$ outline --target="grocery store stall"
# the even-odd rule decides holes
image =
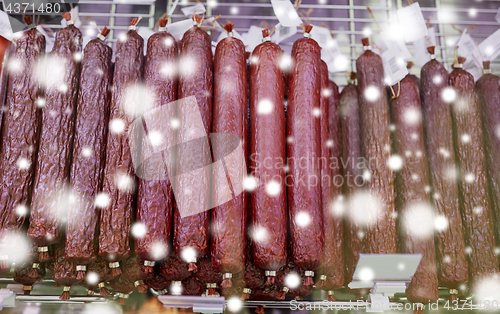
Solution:
[[[0,100],[0,311],[7,313],[272,313],[336,311],[355,313],[389,311],[423,313],[498,311],[500,299],[500,85],[500,1],[396,0],[274,0],[268,1],[104,0],[24,1],[3,0],[0,15]]]

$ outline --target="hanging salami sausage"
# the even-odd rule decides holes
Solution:
[[[9,78],[7,90],[6,107],[3,118],[2,126],[0,160],[0,242],[4,241],[4,237],[8,232],[19,230],[23,224],[28,213],[35,170],[35,165],[40,133],[41,111],[38,105],[43,103],[43,95],[40,83],[36,80],[35,69],[45,50],[45,37],[36,30],[36,26],[33,22],[31,16],[26,16],[24,20],[29,27],[16,42],[16,50],[13,59],[9,65]],[[9,256],[0,256],[0,269],[10,269]],[[1,246],[7,243],[0,243]]]
[[[291,251],[293,264],[305,271],[304,285],[313,285],[314,270],[318,267],[323,254],[324,235],[323,230],[323,219],[321,193],[319,156],[321,156],[320,99],[321,82],[320,75],[320,48],[317,42],[308,36],[313,26],[307,24],[304,28],[304,37],[295,41],[292,51],[292,67],[289,78],[287,124],[287,153],[289,172],[286,183],[287,187],[289,212]]]
[[[130,93],[135,94],[134,90],[140,95],[138,84],[142,78],[143,66],[143,38],[136,32],[138,20],[133,18],[129,27],[129,31],[118,40],[113,80],[113,90],[110,108],[110,131],[107,137],[106,156],[103,185],[103,193],[109,200],[108,204],[101,209],[99,243],[99,255],[109,260],[113,275],[118,275],[121,271],[119,267],[119,261],[127,256],[130,251],[129,236],[136,189],[135,184],[135,170],[132,162],[133,154],[138,153],[129,146],[133,140],[129,142],[128,129],[137,113],[139,99]]]
[[[282,55],[281,48],[276,44],[271,42],[269,31],[263,30],[263,43],[257,46],[252,53],[250,71],[250,174],[257,182],[257,186],[251,192],[250,198],[251,204],[252,238],[252,256],[253,264],[265,270],[268,283],[273,284],[277,269],[285,265],[287,254],[286,248],[287,238],[287,206],[284,161],[286,157],[284,95],[283,72],[279,66]],[[270,164],[265,165],[263,160],[271,160]],[[278,166],[281,159],[282,166]]]
[[[68,207],[66,230],[66,243],[65,256],[76,264],[79,278],[83,279],[85,275],[86,265],[92,262],[97,256],[98,239],[96,231],[99,219],[99,209],[107,206],[109,199],[106,194],[98,194],[102,187],[106,148],[107,127],[109,118],[109,106],[111,98],[112,64],[112,49],[103,42],[110,31],[105,27],[96,39],[92,40],[86,45],[82,62],[79,93],[76,111],[75,132],[70,173],[70,192],[76,196],[77,201]]]
[[[64,254],[64,244],[60,243],[55,247],[54,268],[52,278],[58,286],[63,286],[63,292],[59,298],[62,300],[70,300],[70,294],[71,286],[77,284],[82,280],[77,278],[77,272],[74,264],[67,259]]]
[[[420,94],[422,102],[422,107],[425,138],[432,188],[432,198],[435,210],[437,216],[444,217],[448,222],[448,227],[437,231],[435,237],[438,274],[439,285],[450,289],[450,295],[456,295],[460,285],[468,281],[468,268],[459,202],[458,186],[455,176],[449,176],[450,171],[454,174],[455,162],[455,152],[453,146],[453,131],[451,114],[449,104],[442,98],[448,85],[448,72],[440,62],[435,59],[435,47],[431,45],[428,49],[432,59],[421,68],[421,87]]]
[[[143,258],[146,272],[152,272],[156,260],[163,259],[170,250],[169,246],[171,241],[173,209],[173,194],[171,182],[167,172],[167,168],[162,160],[160,167],[156,162],[147,162],[139,169],[142,173],[139,177],[136,222],[143,224],[147,231],[145,235],[135,240],[135,252]],[[167,19],[159,19],[160,30],[148,39],[144,79],[146,85],[151,91],[155,98],[153,103],[157,106],[163,106],[177,100],[177,70],[178,46],[175,40],[166,30]],[[174,119],[166,114],[172,107],[162,111],[161,118]],[[164,138],[161,140],[173,144],[175,140],[173,131],[171,138]],[[149,136],[154,130],[155,125],[149,125],[147,132]]]

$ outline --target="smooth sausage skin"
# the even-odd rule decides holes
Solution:
[[[321,117],[321,171],[322,206],[323,216],[324,242],[323,255],[318,270],[319,280],[316,280],[316,285],[322,289],[330,291],[339,289],[343,286],[344,278],[343,239],[342,212],[335,212],[342,200],[342,183],[335,180],[342,177],[342,169],[339,167],[333,167],[335,161],[339,161],[341,157],[341,145],[339,107],[339,98],[338,87],[328,79],[328,71],[327,64],[321,60],[321,97],[320,101]]]
[[[440,285],[453,289],[458,289],[460,285],[468,281],[468,269],[459,203],[458,185],[454,178],[450,179],[447,175],[448,171],[455,168],[455,152],[453,146],[453,129],[450,108],[449,104],[444,101],[442,97],[443,90],[448,86],[448,72],[441,63],[434,59],[425,64],[421,70],[421,87],[420,94],[422,102],[423,121],[425,129],[425,138],[432,190],[432,199],[436,213],[448,219],[448,229],[437,232],[435,236],[438,277]]]
[[[377,220],[367,225],[364,237],[365,245],[363,253],[391,254],[396,252],[396,233],[393,172],[386,163],[390,158],[391,143],[389,125],[389,106],[384,81],[384,72],[381,58],[371,50],[367,50],[356,60],[358,87],[360,122],[361,153],[368,167],[369,178],[365,183],[368,193],[380,202],[380,211]]]
[[[229,134],[235,135],[241,142],[242,160],[228,160],[224,162],[227,173],[235,175],[240,181],[246,177],[246,168],[241,164],[247,154],[247,127],[246,123],[247,105],[247,70],[244,45],[242,41],[230,36],[218,42],[214,58],[214,87],[213,122],[212,133],[219,133],[225,137]],[[233,274],[243,271],[245,263],[246,237],[247,201],[246,191],[236,190],[237,185],[233,183],[233,194],[236,196],[226,203],[212,209],[211,257],[213,266],[216,271]],[[236,149],[234,141],[223,140],[217,142],[217,150],[226,153],[230,153]],[[222,177],[215,176],[215,180],[226,180],[226,175]],[[217,195],[217,189],[213,188],[212,194]],[[230,278],[225,278],[229,285]]]
[[[97,231],[99,219],[99,209],[103,204],[95,205],[96,197],[101,190],[106,157],[106,140],[108,132],[109,110],[111,95],[110,90],[113,72],[111,59],[113,50],[100,39],[96,38],[88,43],[84,51],[84,57],[82,61],[79,93],[76,111],[75,132],[73,147],[73,153],[70,172],[70,189],[78,198],[78,202],[69,207],[67,215],[66,232],[66,244],[65,253],[67,258],[72,260],[78,265],[82,264],[86,265],[96,258],[96,249],[98,245]]]
[[[251,212],[252,228],[251,232],[255,235],[259,232],[265,233],[265,239],[252,239],[252,259],[254,264],[262,269],[269,271],[276,271],[286,263],[287,253],[287,205],[284,167],[274,167],[275,162],[286,159],[286,140],[283,73],[279,66],[279,61],[282,55],[281,47],[271,42],[264,42],[256,47],[252,54],[250,70],[250,173],[260,183],[251,193]],[[266,185],[272,180],[279,184],[279,194],[273,195],[266,194]],[[259,106],[264,106],[272,103],[272,110],[266,114],[259,113]],[[272,161],[272,165],[264,166],[264,159]]]
[[[484,151],[479,98],[475,91],[474,80],[471,74],[460,68],[455,68],[449,76],[449,85],[456,91],[456,98],[451,107],[455,145],[455,152],[459,167],[458,177],[464,234],[466,248],[472,251],[468,254],[469,270],[469,280],[474,284],[481,280],[483,276],[489,276],[499,272],[499,266],[498,257],[495,253],[495,242],[492,211],[488,193],[488,185],[486,173],[486,161]]]
[[[171,181],[164,160],[154,158],[152,161],[145,160],[141,163],[138,188],[136,221],[142,223],[146,228],[147,232],[145,236],[135,240],[135,252],[144,259],[151,262],[164,258],[165,253],[158,256],[154,253],[154,246],[165,245],[165,252],[171,251],[170,245],[171,241],[173,213],[173,193]],[[177,76],[178,46],[175,40],[168,32],[157,32],[150,37],[147,44],[147,53],[145,61],[144,78],[145,84],[152,92],[155,109],[162,106],[161,117],[168,121],[159,121],[159,125],[146,125],[146,133],[154,132],[156,127],[161,128],[161,124],[170,122],[174,117],[169,115],[172,105],[165,106],[177,100],[177,91],[178,87]],[[169,138],[164,138],[163,142],[175,143],[174,132],[168,134]],[[149,142],[143,140],[143,145]],[[146,150],[142,149],[143,155]],[[162,154],[161,158],[167,157]]]
[[[399,82],[401,90],[399,96],[391,101],[391,107],[392,119],[396,127],[394,132],[393,139],[394,152],[403,158],[403,167],[396,174],[395,180],[396,194],[396,206],[398,213],[399,241],[401,253],[422,254],[422,258],[409,286],[406,291],[406,295],[409,301],[416,303],[425,303],[437,301],[439,295],[433,230],[420,238],[412,231],[415,227],[415,222],[411,221],[409,217],[414,217],[420,206],[431,211],[429,193],[426,189],[429,183],[427,156],[424,141],[423,127],[421,117],[421,106],[418,86],[411,77],[407,76]]]
[[[485,73],[476,83],[476,89],[481,101],[481,108],[483,123],[485,147],[486,158],[488,169],[489,186],[490,188],[493,213],[495,220],[495,233],[497,240],[500,239],[500,165],[498,161],[500,157],[500,141],[498,125],[500,118],[500,94],[499,77],[490,73]],[[485,69],[489,69],[489,63],[487,63]]]
[[[109,197],[109,205],[101,209],[99,244],[99,255],[104,257],[110,262],[115,262],[127,257],[130,252],[129,236],[136,189],[135,183],[136,177],[134,166],[132,160],[132,154],[138,153],[129,146],[128,128],[134,119],[133,110],[129,111],[134,104],[130,104],[130,99],[125,99],[130,89],[142,79],[143,65],[143,38],[134,30],[129,30],[122,40],[118,40],[116,54],[113,82],[113,91],[110,112],[110,127],[107,139],[105,172],[104,170],[103,192]]]
[[[320,115],[320,92],[321,87],[320,72],[320,48],[315,40],[308,38],[302,38],[294,42],[292,53],[293,66],[290,74],[289,83],[287,121],[287,152],[289,171],[287,182],[292,260],[295,266],[307,271],[314,271],[318,267],[323,255],[324,236],[323,231],[323,215],[322,211],[320,166],[318,160],[321,155],[320,138],[321,140]]]
[[[178,94],[178,99],[195,96],[207,136],[210,134],[212,126],[213,82],[213,63],[210,36],[198,26],[193,26],[184,35],[180,43],[180,60]],[[174,211],[174,227],[173,244],[176,253],[180,256],[185,248],[190,247],[196,251],[197,257],[201,257],[208,253],[209,237],[209,225],[210,211],[206,210],[190,216],[182,217],[175,202]],[[199,203],[198,208],[210,203],[210,199],[203,199],[210,196],[211,184],[205,180],[211,176],[207,171],[202,177],[191,180],[179,180],[179,194],[188,186],[195,186],[204,191],[199,191],[197,198],[190,201]],[[185,152],[177,153],[177,170],[201,161],[192,160],[193,156],[210,156],[210,148],[206,145],[200,145],[197,152]],[[180,124],[184,125],[190,122],[190,113],[181,111]],[[183,135],[178,134],[177,142],[182,143],[186,140]],[[189,261],[191,270],[195,270],[195,259]],[[209,164],[212,162],[204,159],[202,164]]]
[[[20,229],[25,220],[30,202],[36,163],[36,158],[40,135],[41,111],[37,104],[37,100],[42,99],[43,95],[40,83],[36,80],[35,73],[36,64],[45,52],[45,37],[34,28],[23,33],[22,37],[17,40],[15,55],[8,68],[10,72],[7,90],[6,107],[3,118],[2,126],[0,160],[0,236],[11,230],[14,231]]]

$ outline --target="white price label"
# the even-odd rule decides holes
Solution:
[[[263,28],[255,26],[250,26],[250,27],[247,33],[243,34],[244,42],[246,46],[246,50],[250,52],[252,52],[255,48],[257,46],[261,43],[263,39],[262,34]]]
[[[192,19],[186,19],[188,20],[184,20],[166,25],[167,29],[167,30],[176,40],[180,40],[183,36],[186,31],[193,26],[193,22]]]
[[[272,36],[272,40],[276,43],[278,44],[283,41],[291,37],[297,33],[297,28],[296,26],[286,27],[282,26],[281,23],[280,23],[276,25],[276,29],[273,35]]]
[[[473,61],[477,67],[482,68],[482,57],[478,47],[475,43],[471,36],[467,33],[467,29],[465,29],[462,34],[459,40],[457,45],[458,47],[458,51],[459,55],[467,58],[466,63],[468,69],[470,65]]]
[[[387,48],[387,50],[395,50],[395,51],[399,56],[405,60],[411,59],[413,57],[412,56],[405,43],[404,39],[400,37],[394,35],[393,28],[389,27],[384,29],[381,33],[382,38]]]
[[[403,59],[399,56],[395,50],[388,50],[384,52],[381,55],[383,63],[385,76],[385,82],[389,85],[393,85],[404,78],[408,73],[406,66],[406,64]]]
[[[399,22],[404,30],[404,38],[406,42],[412,42],[423,37],[428,35],[426,23],[424,19],[418,2],[415,2],[409,6],[402,8],[397,11]]]
[[[194,16],[192,15],[195,14],[202,14],[206,12],[206,10],[203,4],[201,3],[197,3],[196,5],[182,8],[181,10],[184,15],[190,17]]]
[[[485,61],[491,61],[498,57],[500,54],[500,29],[499,29],[481,42],[481,44],[479,44],[479,48],[482,53],[483,56]]]
[[[431,60],[430,55],[427,50],[427,46],[435,46],[436,44],[435,29],[432,27],[428,29],[428,36],[417,40],[413,42],[415,59],[415,64],[420,67],[421,67]]]
[[[287,27],[295,27],[299,26],[302,22],[293,5],[289,0],[271,0],[272,6],[275,14],[279,21],[282,26]]]

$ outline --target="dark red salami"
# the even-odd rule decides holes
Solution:
[[[338,180],[342,175],[342,169],[338,166],[338,162],[341,158],[341,145],[339,106],[339,94],[337,85],[328,79],[328,71],[327,64],[321,60],[321,98],[320,102],[321,116],[321,180],[324,239],[323,255],[317,273],[319,280],[316,281],[316,286],[323,290],[330,291],[336,290],[342,287],[344,283],[343,235],[343,226],[342,213],[339,209],[342,205],[342,182]]]
[[[136,290],[136,286],[134,285],[133,281],[130,280],[123,275],[121,275],[115,279],[110,282],[110,287],[119,293],[115,296],[119,298],[118,304],[123,305],[125,305],[131,293]]]
[[[109,295],[110,293],[106,286],[106,282],[113,280],[116,277],[111,275],[111,270],[109,267],[108,263],[105,259],[101,257],[97,257],[94,261],[87,265],[87,277],[83,285],[86,288],[93,293],[95,291],[99,291],[99,294],[104,297]]]
[[[139,177],[136,221],[143,224],[147,231],[144,236],[135,240],[135,252],[143,258],[146,272],[152,272],[155,261],[165,258],[166,253],[171,251],[170,247],[173,212],[173,194],[171,182],[164,162],[154,159],[142,164]],[[152,35],[148,40],[144,74],[144,80],[146,85],[151,91],[155,98],[153,102],[157,107],[162,106],[177,100],[177,69],[178,47],[174,38],[164,30],[168,19],[159,19],[160,31]],[[157,130],[151,129],[159,126],[146,124],[148,134]],[[173,131],[171,138],[164,138],[163,141],[172,143],[176,142]],[[167,118],[169,121],[175,117],[167,117],[167,110],[162,110],[161,118]],[[163,254],[154,254],[158,251]],[[164,246],[164,250],[158,249]],[[147,151],[143,148],[142,152]]]
[[[9,65],[13,59],[15,52],[16,46],[13,44],[7,41],[7,45],[5,47],[5,51],[3,57],[3,61],[4,67],[0,69],[0,125],[0,129],[1,129],[3,113],[7,109],[6,104],[6,99],[8,83],[9,71]],[[1,142],[0,143],[0,150],[1,148]],[[1,141],[1,137],[0,140]]]
[[[212,262],[210,257],[206,256],[199,259],[198,264],[198,268],[195,277],[206,285],[207,291],[207,295],[215,295],[217,290],[223,279],[222,273],[216,271],[212,266]]]
[[[53,50],[49,56],[54,62],[62,62],[62,67],[48,68],[45,96],[45,104],[42,110],[42,123],[32,196],[28,237],[41,248],[40,261],[45,261],[49,256],[44,253],[47,245],[59,242],[63,231],[63,224],[66,219],[66,208],[73,205],[68,203],[66,187],[69,181],[69,176],[75,120],[75,110],[80,72],[80,62],[82,47],[82,35],[80,30],[73,25],[70,14],[67,12],[63,15],[68,22],[68,26],[56,32]]]
[[[207,141],[202,141],[200,145],[191,146],[187,149],[179,149],[176,155],[177,161],[177,172],[190,168],[194,165],[200,164],[201,171],[186,173],[182,177],[176,172],[178,188],[174,210],[174,228],[173,243],[175,252],[180,256],[185,256],[184,260],[190,264],[189,270],[196,271],[196,259],[205,255],[208,251],[209,238],[210,198],[211,185],[209,181],[211,174],[210,166],[211,160],[210,148]],[[212,125],[213,79],[213,63],[210,36],[200,28],[202,17],[194,16],[195,25],[185,33],[180,43],[180,66],[178,92],[178,98],[183,99],[191,96],[195,97],[199,111],[193,112],[189,111],[190,106],[178,106],[178,116],[181,129],[187,130],[193,122],[197,124],[199,113],[203,122],[206,136],[210,134]],[[179,208],[179,199],[189,199],[189,204],[180,205],[197,210],[196,214],[189,211],[181,215]],[[190,140],[190,134],[178,130],[177,143],[183,143]],[[191,188],[196,188],[197,198],[190,196]]]
[[[25,21],[28,25],[29,30],[24,32],[21,38],[16,41],[16,50],[13,59],[9,65],[9,77],[6,100],[6,110],[3,117],[1,138],[0,171],[0,240],[7,232],[19,230],[24,222],[28,212],[35,169],[35,165],[40,133],[41,111],[37,104],[43,103],[42,90],[40,84],[36,79],[35,70],[37,63],[45,52],[45,37],[37,30],[30,16],[26,16]],[[6,269],[10,268],[8,256],[0,256],[0,269]],[[0,243],[2,246],[8,243]]]
[[[26,262],[20,265],[16,265],[13,277],[14,281],[18,283],[23,285],[23,290],[25,295],[29,295],[31,292],[34,284],[42,281],[46,273],[45,268],[46,267],[42,267],[37,263]],[[35,276],[33,276],[33,271],[35,268]]]
[[[76,111],[75,132],[70,173],[70,189],[77,197],[77,201],[68,208],[66,228],[66,243],[65,254],[67,258],[74,262],[79,270],[79,277],[83,279],[85,273],[86,265],[92,262],[97,256],[98,239],[96,234],[99,218],[99,209],[107,206],[109,199],[107,195],[98,194],[102,187],[106,147],[107,128],[109,117],[109,107],[111,98],[112,64],[112,50],[104,41],[109,31],[106,26],[99,36],[86,45],[81,67],[80,86]]]
[[[417,219],[421,215],[432,218],[429,193],[427,189],[429,182],[427,158],[425,147],[421,111],[420,95],[417,83],[408,74],[400,83],[400,96],[391,101],[391,108],[392,120],[395,126],[393,138],[394,153],[403,157],[403,166],[396,174],[395,180],[396,194],[396,208],[398,212],[398,221],[401,253],[422,254],[422,259],[406,291],[406,295],[409,301],[415,303],[423,303],[436,302],[439,296],[434,239],[434,220],[426,221],[431,225],[422,232],[423,226],[418,226],[417,222],[411,219]]]
[[[455,152],[453,146],[453,137],[452,120],[449,105],[443,98],[443,94],[448,85],[448,72],[440,62],[434,58],[434,46],[428,48],[432,59],[421,68],[421,88],[420,92],[422,107],[425,137],[432,189],[433,201],[436,214],[446,218],[448,222],[448,228],[438,231],[435,236],[436,252],[439,284],[450,289],[450,294],[456,294],[460,285],[468,281],[468,268],[459,202],[458,184],[455,178],[447,175],[450,171],[454,172],[455,164]]]
[[[148,272],[147,276],[145,273],[144,268],[145,267],[143,261],[136,256],[131,256],[123,261],[123,276],[129,280],[133,282],[139,293],[147,293],[148,286],[143,281],[152,275]]]
[[[366,231],[364,235],[365,240],[364,253],[379,253],[390,254],[396,252],[396,232],[393,173],[388,164],[391,148],[389,124],[389,106],[384,81],[384,71],[381,58],[371,50],[367,37],[362,40],[365,51],[356,61],[358,88],[360,123],[360,134],[361,156],[367,164],[367,173],[365,185],[369,194],[370,202],[367,207],[371,211],[366,213],[356,210],[358,217],[351,217],[351,219],[365,222]],[[370,216],[369,220],[358,216]],[[373,200],[380,204],[379,206],[373,204]]]
[[[138,99],[126,99],[131,90],[137,88],[142,77],[143,67],[143,39],[136,30],[137,19],[132,19],[127,33],[117,43],[116,57],[114,70],[112,99],[110,109],[110,131],[107,137],[106,157],[103,186],[103,192],[109,199],[109,204],[101,209],[99,244],[99,255],[107,259],[115,274],[120,274],[119,261],[127,256],[130,252],[129,236],[136,189],[135,184],[135,172],[132,155],[138,153],[130,147],[129,137],[127,130],[135,117]]]
[[[168,280],[180,281],[190,276],[191,272],[189,271],[188,264],[184,262],[175,254],[171,254],[166,260],[162,262],[160,267],[161,273],[164,278]]]
[[[64,252],[64,244],[61,243],[56,245],[55,251],[54,264],[54,268],[52,278],[58,286],[63,286],[63,292],[59,298],[62,300],[70,300],[70,294],[71,286],[77,284],[82,280],[77,278],[77,273],[75,265],[65,257]]]
[[[450,75],[448,81],[450,86],[454,91],[456,95],[451,107],[455,152],[459,168],[458,182],[466,249],[471,251],[468,255],[469,269],[469,280],[474,284],[483,278],[499,272],[499,262],[495,252],[495,242],[492,211],[488,191],[488,183],[486,173],[486,161],[485,157],[481,117],[479,105],[479,98],[475,90],[473,75],[462,69],[465,58],[459,56]]]
[[[222,272],[224,279],[221,287],[230,287],[232,275],[243,271],[245,265],[247,202],[247,194],[242,185],[243,180],[246,175],[246,168],[244,164],[247,154],[247,123],[246,119],[247,109],[247,70],[245,54],[245,47],[242,41],[232,36],[234,24],[226,24],[224,27],[228,34],[227,38],[222,39],[217,45],[214,57],[214,95],[212,133],[219,134],[212,140],[212,144],[216,146],[214,162],[223,159],[227,174],[215,175],[212,180],[216,182],[224,182],[227,177],[231,179],[232,193],[235,197],[223,204],[212,209],[211,250],[211,260],[215,271]],[[215,187],[212,191],[214,200],[221,198],[221,191]],[[226,133],[236,136],[235,141],[228,140]],[[232,155],[239,156],[239,158],[228,158]]]
[[[286,139],[283,72],[279,66],[283,52],[277,44],[271,42],[268,29],[263,31],[264,42],[256,47],[252,53],[250,70],[250,172],[258,184],[251,194],[252,248],[252,263],[266,271],[266,275],[270,284],[274,282],[276,271],[286,263],[287,253],[287,204],[285,179]],[[271,194],[266,191],[269,184],[273,190]],[[263,164],[266,159],[267,165]]]

